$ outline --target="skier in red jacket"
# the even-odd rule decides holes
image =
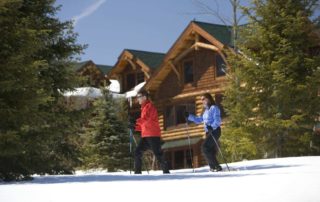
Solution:
[[[161,132],[158,120],[158,114],[156,109],[153,104],[149,101],[148,97],[148,93],[145,91],[141,91],[143,92],[138,93],[137,97],[138,101],[141,106],[141,116],[136,121],[135,131],[141,131],[141,138],[139,142],[135,151],[135,174],[141,174],[141,166],[142,162],[141,160],[144,150],[151,149],[156,158],[159,162],[164,174],[170,173],[168,167],[167,163],[164,159],[163,153],[161,149],[161,145],[160,140]]]

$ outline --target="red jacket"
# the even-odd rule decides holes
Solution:
[[[141,131],[141,137],[160,137],[161,135],[161,133],[158,118],[158,114],[156,109],[153,104],[149,101],[148,100],[143,104],[141,106],[141,116],[140,118],[136,120],[136,126],[135,130],[137,131]]]

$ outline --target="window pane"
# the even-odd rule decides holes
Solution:
[[[132,89],[135,85],[135,74],[127,74],[126,81],[127,79],[127,90],[128,90]]]
[[[166,128],[172,126],[176,125],[175,124],[174,117],[174,107],[172,106],[168,106],[166,107],[165,122]]]
[[[185,62],[183,66],[184,66],[184,79],[185,83],[189,83],[193,82],[193,62],[191,61],[187,61],[189,62]]]
[[[195,114],[195,110],[196,112],[195,108],[195,104],[193,103],[188,103],[187,105],[187,109],[186,109],[189,113],[194,114]]]
[[[216,54],[216,73],[217,77],[222,76],[224,76],[226,73],[225,74],[226,70],[226,64],[223,59],[219,54]]]
[[[174,154],[174,158],[175,162],[174,169],[179,169],[184,168],[184,150],[179,150],[181,151],[175,151]]]
[[[187,167],[192,168],[193,166],[192,162],[193,158],[193,149],[190,150],[189,147],[186,151],[186,155]]]
[[[144,77],[144,73],[142,72],[140,73],[138,73],[137,76],[137,84],[141,83],[145,81]]]
[[[177,125],[186,123],[185,116],[185,112],[187,111],[190,113],[195,114],[195,104],[192,102],[188,103],[184,103],[176,104],[174,106],[170,106],[166,107],[165,122],[166,128],[170,127],[171,126],[177,126]]]
[[[177,118],[176,123],[177,125],[182,123],[186,123],[185,117],[184,115],[186,111],[186,105],[180,105],[176,106],[176,116]]]

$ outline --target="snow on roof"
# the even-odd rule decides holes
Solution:
[[[75,90],[71,91],[67,91],[63,93],[63,96],[68,97],[78,97],[97,98],[103,96],[103,95],[100,89],[99,88],[89,87],[81,87],[79,88],[75,88]],[[107,87],[115,99],[116,98],[123,97],[130,98],[135,97],[137,94],[145,84],[147,82],[143,82],[134,87],[133,90],[129,91],[124,94],[120,94],[120,83],[116,80],[110,80],[111,82],[111,84]]]
[[[93,98],[97,98],[102,96],[101,90],[97,88],[91,87],[82,87],[78,88],[74,88],[76,89],[72,91],[67,91],[64,93],[62,94],[66,97],[72,97],[70,96],[79,97],[84,97]]]
[[[143,87],[146,83],[147,82],[143,82],[135,86],[133,90],[126,92],[126,98],[130,98],[135,97],[138,93]]]
[[[111,78],[110,82],[112,83],[108,86],[109,91],[113,93],[119,93],[120,91],[120,83],[116,80],[112,80]]]

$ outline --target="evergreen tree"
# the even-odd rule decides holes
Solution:
[[[121,110],[121,101],[114,101],[111,94],[110,95],[108,91],[104,93],[104,99],[100,99],[95,102],[93,116],[89,123],[84,135],[85,141],[84,154],[85,152],[84,161],[85,167],[90,168],[104,168],[108,169],[108,172],[112,172],[116,171],[120,169],[125,170],[129,169],[129,159],[130,155],[129,150],[129,135],[126,123],[128,122],[123,120],[123,113]]]
[[[229,115],[229,122],[227,127],[234,132],[241,127],[242,137],[248,138],[256,144],[256,149],[261,158],[263,154],[278,156],[305,155],[310,153],[309,142],[312,137],[312,129],[315,119],[319,116],[320,106],[320,98],[317,94],[320,83],[320,59],[319,54],[313,54],[313,50],[319,48],[319,37],[316,33],[315,23],[311,21],[317,0],[254,0],[251,7],[244,10],[250,20],[249,24],[245,26],[238,42],[239,54],[229,54],[230,74],[230,84],[226,92],[225,105]]]
[[[72,22],[61,22],[54,16],[59,8],[54,6],[54,0],[1,0],[0,5],[0,59],[0,137],[0,179],[8,180],[25,178],[34,173],[70,173],[77,162],[78,139],[76,133],[81,123],[81,112],[69,112],[59,101],[62,97],[61,92],[71,89],[77,85],[77,78],[70,68],[74,55],[79,54],[84,47],[75,43],[76,37],[72,30]]]

